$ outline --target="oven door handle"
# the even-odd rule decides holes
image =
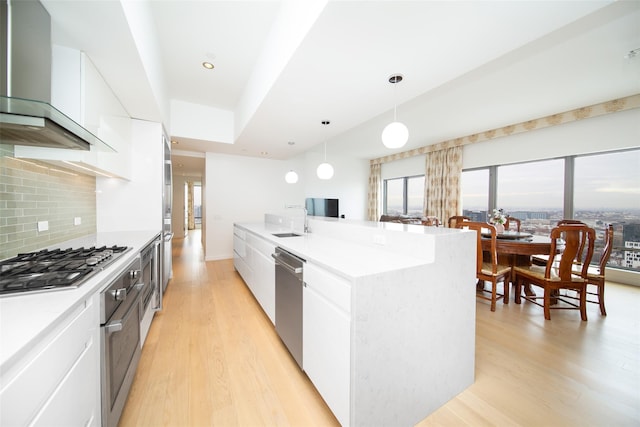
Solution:
[[[118,332],[122,330],[124,325],[135,310],[137,305],[139,305],[139,301],[141,297],[141,294],[137,286],[136,287],[137,293],[134,302],[130,306],[125,314],[119,319],[111,321],[104,326],[106,333],[113,333]]]

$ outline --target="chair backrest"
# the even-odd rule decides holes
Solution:
[[[464,221],[460,221],[455,228],[474,230],[476,231],[476,273],[480,273],[483,266],[483,257],[482,238],[483,233],[489,238],[490,233],[491,243],[489,252],[490,254],[493,274],[497,272],[497,232],[495,226],[484,222]]]
[[[580,265],[583,263],[585,252],[584,254],[584,249],[586,236],[582,236],[583,239],[580,246],[579,245],[578,251],[574,260],[575,264]],[[557,226],[564,225],[585,225],[587,224],[579,220],[567,219],[562,219],[557,222]]]
[[[516,231],[520,232],[521,228],[521,220],[515,217],[507,216],[506,215],[506,220],[504,226],[505,230],[510,230],[512,224],[516,224]]]
[[[429,226],[434,226],[438,227],[440,224],[439,220],[437,217],[433,216],[426,216],[422,218],[422,225]]]
[[[587,225],[583,222],[578,220],[566,219],[562,219],[557,222],[557,225],[572,224],[580,224]]]
[[[605,240],[604,245],[599,262],[599,274],[604,276],[605,272],[605,269],[611,254],[613,245],[613,237],[614,233],[612,224],[608,224],[605,231]]]
[[[458,223],[465,221],[469,221],[472,219],[466,216],[453,216],[448,219],[448,227],[451,228],[461,228],[459,227],[458,227]]]
[[[553,228],[550,235],[551,241],[551,248],[545,271],[545,278],[549,278],[553,269],[562,281],[570,281],[572,274],[576,274],[574,267],[575,260],[582,258],[582,267],[579,273],[581,277],[586,278],[588,267],[593,255],[595,239],[595,230],[583,224],[563,224]],[[559,244],[565,245],[559,260],[555,257]]]

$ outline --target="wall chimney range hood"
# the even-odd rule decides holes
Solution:
[[[10,145],[46,147],[89,151],[93,147],[102,151],[115,151],[92,133],[51,105],[51,25],[50,16],[39,0],[0,0],[0,143]]]

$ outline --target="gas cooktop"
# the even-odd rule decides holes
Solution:
[[[121,256],[131,248],[124,246],[98,247],[45,250],[17,255],[16,257],[0,261],[0,296],[22,293],[77,288],[90,277],[103,269]]]

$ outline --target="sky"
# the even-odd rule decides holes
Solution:
[[[612,210],[633,209],[640,210],[640,150],[635,150],[599,155],[576,157],[575,169],[574,210]],[[508,210],[562,209],[563,201],[564,160],[559,159],[539,162],[502,166],[498,170],[498,207]],[[463,205],[464,209],[486,209],[488,186],[488,170],[463,173],[462,183]]]

